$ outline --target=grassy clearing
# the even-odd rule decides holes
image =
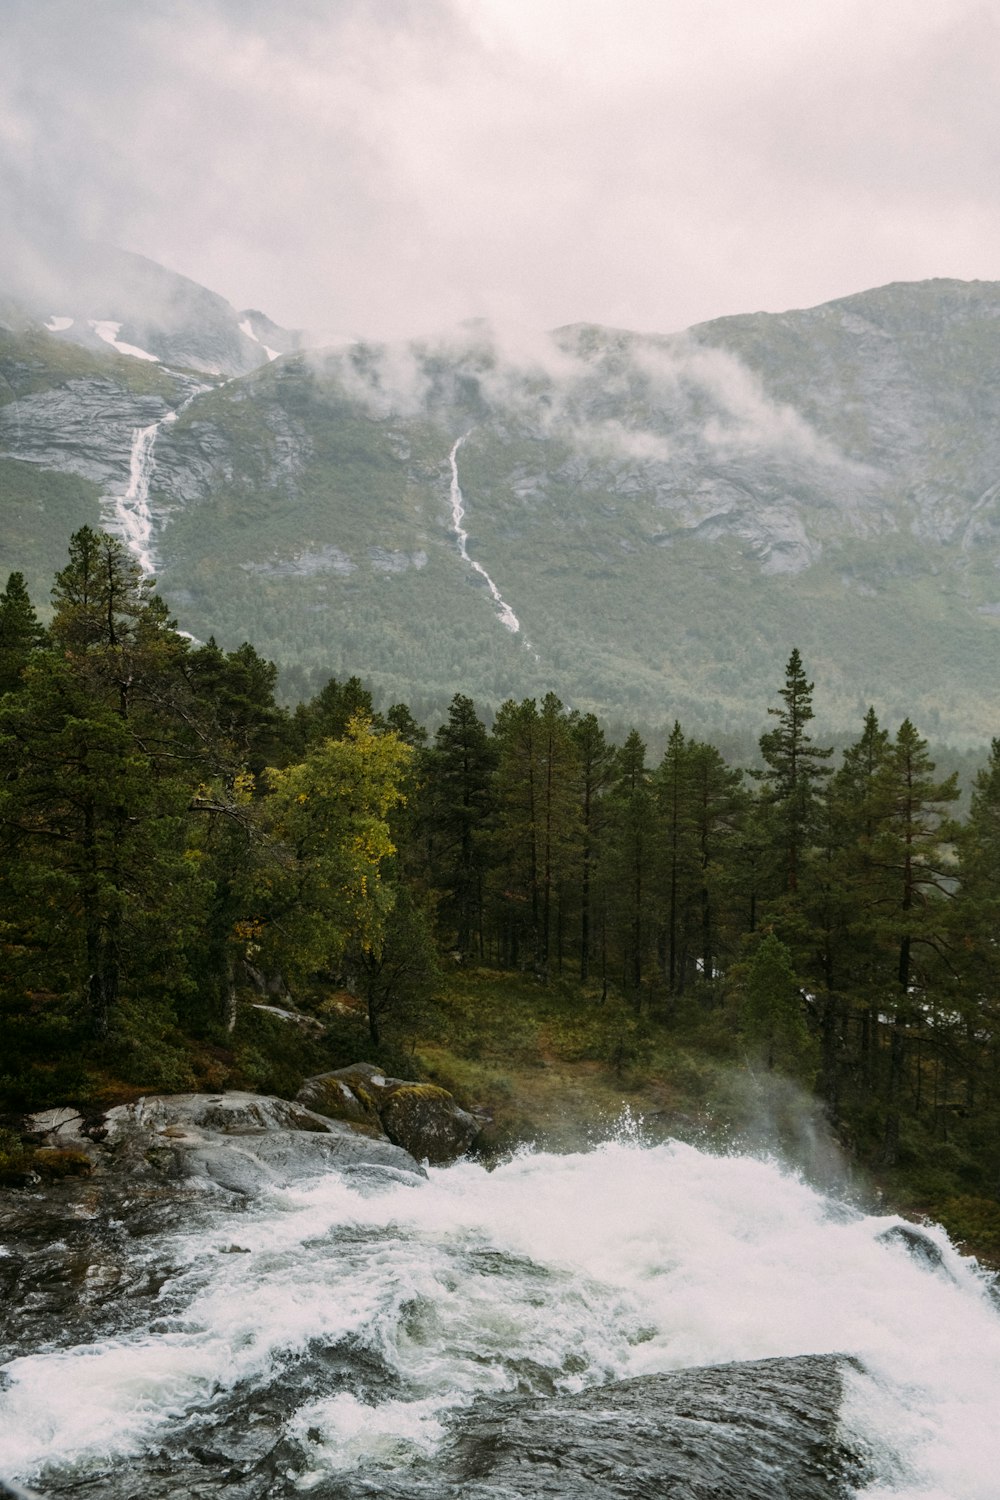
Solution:
[[[725,1080],[740,1070],[740,1061],[718,1013],[694,1005],[675,1009],[667,1025],[662,1016],[639,1015],[614,994],[602,1003],[599,991],[559,982],[546,986],[525,975],[465,967],[448,976],[425,1032],[413,1045],[413,1060],[418,1070],[488,1116],[483,1145],[488,1155],[527,1141],[555,1150],[575,1149],[608,1136],[625,1116],[644,1119],[648,1131],[696,1139],[723,1138],[740,1127],[739,1111],[732,1108],[736,1093]]]

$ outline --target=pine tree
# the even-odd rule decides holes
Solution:
[[[843,1074],[854,1053],[856,1071],[870,1084],[874,1077],[881,1002],[887,984],[885,951],[879,935],[880,912],[887,898],[882,871],[875,859],[876,842],[889,811],[881,788],[891,747],[889,732],[881,728],[874,708],[868,710],[860,738],[845,750],[842,763],[830,780],[824,810],[823,860],[818,862],[809,896],[818,960],[816,982],[821,991],[822,1089],[834,1116],[838,1113]],[[852,1020],[856,1021],[857,1039],[850,1038]]]
[[[21,953],[24,986],[68,991],[84,1004],[90,1036],[107,1040],[121,1031],[122,1003],[150,1002],[157,990],[178,988],[184,962],[184,933],[204,891],[198,866],[185,858],[185,816],[189,799],[189,785],[170,769],[169,758],[151,755],[116,705],[94,697],[89,679],[70,661],[53,652],[44,653],[20,692],[7,696],[0,708],[0,840],[7,879],[6,940]]]
[[[594,885],[600,864],[603,836],[608,824],[607,794],[613,782],[616,768],[616,755],[594,715],[588,714],[571,722],[571,730],[576,748],[578,770],[577,783],[579,803],[579,835],[580,980],[585,985],[589,979],[593,937],[592,928]]]
[[[979,1152],[990,1181],[1000,1181],[1000,989],[1000,952],[996,938],[1000,928],[1000,739],[993,738],[988,763],[975,776],[968,819],[956,838],[960,867],[958,898],[952,903],[952,926],[959,978],[955,994],[955,1012],[961,1021],[961,1042],[956,1046],[951,1079],[944,1063],[937,1066],[933,1094],[937,1128],[947,1128],[948,1115],[956,1108],[978,1120]],[[954,1062],[960,1064],[962,1077],[954,1077]],[[956,1084],[962,1093],[955,1097]]]
[[[493,775],[497,760],[497,748],[490,738],[472,700],[458,693],[449,706],[447,721],[437,731],[434,743],[423,759],[424,780],[422,825],[427,831],[432,879],[444,893],[442,917],[453,926],[457,948],[463,955],[472,951],[474,937],[481,957],[483,953],[483,905],[487,852],[484,835],[493,806]]]
[[[679,723],[675,721],[663,758],[654,777],[655,794],[661,835],[659,851],[662,861],[660,876],[663,909],[661,955],[669,995],[683,988],[688,946],[688,928],[698,888],[698,854],[694,799],[691,779],[692,763],[690,748]]]
[[[874,839],[873,858],[881,889],[876,929],[892,962],[893,982],[885,1001],[891,1014],[888,1076],[885,1089],[885,1136],[882,1156],[887,1165],[896,1162],[899,1143],[899,1123],[905,1074],[910,1063],[916,1060],[915,1093],[919,1099],[920,1048],[934,1010],[934,982],[949,945],[949,915],[947,906],[956,873],[950,851],[955,831],[946,808],[958,798],[957,774],[936,782],[926,744],[908,718],[902,724],[877,776],[878,829]]]
[[[778,721],[776,728],[763,734],[758,745],[768,768],[760,774],[764,785],[764,807],[768,812],[777,867],[777,889],[793,901],[797,895],[803,866],[815,828],[818,791],[830,770],[822,764],[832,753],[832,749],[816,747],[806,729],[814,716],[812,705],[813,683],[807,681],[798,650],[794,648],[787,664],[785,684],[780,693],[784,707],[767,709]]]
[[[339,739],[344,736],[351,720],[358,717],[364,717],[377,728],[382,728],[381,722],[375,713],[371,694],[358,676],[351,676],[344,684],[332,677],[309,703],[298,707],[294,718],[301,752],[325,737]]]
[[[613,854],[609,861],[610,906],[615,919],[616,935],[622,961],[622,977],[637,1009],[641,1007],[641,989],[649,946],[657,846],[653,793],[646,763],[646,745],[637,731],[631,730],[619,752],[617,777],[611,794],[612,836]]]
[[[522,936],[530,942],[534,966],[540,975],[547,978],[553,940],[560,949],[560,925],[557,919],[562,883],[567,879],[578,843],[579,807],[576,791],[577,755],[565,709],[556,696],[549,693],[539,708],[534,699],[502,705],[493,728],[499,755],[496,777],[497,811],[494,839],[498,854],[498,878],[503,882],[502,909],[515,956]]]
[[[45,635],[28,594],[23,574],[13,571],[9,576],[5,590],[0,593],[0,694],[16,690],[20,684],[23,671],[33,652],[41,647],[45,640]]]
[[[563,940],[563,903],[570,873],[578,854],[580,827],[580,805],[578,795],[579,764],[576,744],[565,709],[555,694],[548,693],[543,701],[538,723],[539,779],[541,915],[537,960],[540,969],[547,978],[554,944],[558,966],[561,971]]]
[[[736,953],[739,941],[737,857],[746,815],[748,799],[741,771],[730,768],[714,745],[700,742],[688,742],[688,773],[692,828],[696,851],[697,875],[697,947],[701,975],[711,981],[722,952]]]
[[[766,932],[756,945],[747,967],[741,1010],[744,1032],[752,1048],[759,1051],[768,1070],[778,1069],[802,1076],[807,1073],[811,1062],[809,1037],[803,1014],[801,993],[789,951],[773,932]]]
[[[153,579],[145,577],[123,544],[112,536],[83,527],[70,538],[68,565],[57,574],[53,592],[54,613],[51,632],[55,644],[75,660],[79,672],[86,677],[94,694],[115,702],[120,716],[128,717],[136,697],[147,695],[166,677],[176,676],[188,645],[176,632],[164,602],[155,594]]]

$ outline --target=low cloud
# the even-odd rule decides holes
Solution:
[[[836,447],[791,406],[769,397],[758,375],[730,351],[703,346],[688,338],[655,341],[592,329],[568,330],[542,337],[511,328],[496,330],[481,322],[455,331],[449,338],[400,344],[347,346],[311,356],[325,375],[333,377],[344,394],[362,403],[374,418],[408,420],[432,413],[461,425],[496,419],[522,426],[529,434],[560,441],[577,453],[644,466],[668,463],[675,454],[675,435],[686,449],[698,441],[720,458],[765,452],[803,464],[844,469],[851,467]]]
[[[809,305],[898,278],[997,276],[1000,209],[995,187],[995,142],[1000,134],[1000,27],[979,0],[830,5],[824,0],[722,0],[708,7],[699,0],[545,0],[240,0],[5,0],[0,68],[0,261],[41,278],[51,249],[82,238],[124,245],[221,292],[238,307],[261,307],[281,323],[393,341],[476,317],[543,328],[582,321],[668,333],[721,313]]]

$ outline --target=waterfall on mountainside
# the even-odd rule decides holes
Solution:
[[[464,501],[459,482],[457,459],[458,451],[469,435],[468,431],[454,443],[449,455],[451,474],[450,495],[452,518],[452,527],[457,540],[461,557],[485,582],[497,608],[497,614],[502,624],[513,634],[520,632],[520,623],[512,608],[507,604],[493,580],[480,563],[471,558],[467,550],[468,534],[462,524],[465,514]]]
[[[177,412],[169,412],[165,417],[143,428],[134,428],[130,456],[129,483],[125,493],[114,500],[115,524],[123,540],[135,558],[144,574],[151,575],[156,571],[153,548],[153,519],[149,505],[149,489],[155,464],[154,449],[161,425],[176,420]]]

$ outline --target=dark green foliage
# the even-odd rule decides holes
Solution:
[[[804,1017],[801,990],[794,971],[789,951],[773,932],[768,932],[757,942],[747,963],[740,996],[739,1011],[744,1035],[749,1046],[770,1072],[776,1068],[789,1074],[802,1076],[808,1074],[810,1039]]]
[[[357,947],[353,956],[357,988],[365,1003],[370,1041],[376,1047],[380,1046],[387,1022],[396,1036],[418,1032],[426,1008],[441,977],[431,917],[412,892],[402,885],[394,891],[394,905],[386,918],[382,940],[378,948]]]
[[[470,953],[475,943],[482,958],[484,938],[483,923],[484,884],[488,858],[484,834],[494,801],[493,775],[498,754],[470,698],[457,693],[449,709],[447,721],[438,729],[433,745],[423,758],[422,830],[434,884],[442,892],[441,919],[455,935],[455,945],[462,954]]]
[[[760,738],[760,750],[767,767],[760,776],[764,786],[763,806],[771,823],[771,845],[778,858],[772,876],[775,894],[793,898],[797,897],[803,866],[814,836],[820,786],[830,770],[823,763],[832,753],[832,749],[816,747],[806,729],[814,715],[812,705],[813,683],[807,681],[798,649],[794,649],[787,664],[784,686],[780,692],[784,707],[767,709],[777,719],[777,725]]]
[[[30,661],[32,653],[44,643],[45,636],[27,591],[23,574],[15,572],[9,576],[5,590],[0,593],[0,696],[19,687],[23,671]]]
[[[83,527],[56,582],[51,630],[43,633],[20,574],[10,575],[0,609],[0,1096],[10,1112],[128,1097],[134,1090],[244,1085],[293,1094],[303,1076],[371,1054],[403,1073],[406,1049],[454,1023],[458,1050],[488,1052],[489,1017],[445,1016],[439,944],[459,963],[518,970],[518,1027],[493,1040],[516,1060],[539,1055],[548,1025],[572,1030],[574,1055],[629,1088],[680,1038],[697,1034],[702,1051],[817,1086],[830,1116],[861,1159],[892,1175],[922,1212],[947,1203],[957,1232],[990,1243],[1000,1180],[1000,739],[975,781],[967,824],[953,822],[957,777],[937,775],[927,744],[907,717],[892,736],[870,710],[835,770],[809,736],[813,688],[793,651],[754,787],[716,749],[674,725],[655,771],[640,731],[623,728],[618,747],[592,715],[568,711],[554,694],[503,703],[490,734],[471,699],[458,693],[429,744],[406,703],[377,716],[361,679],[330,680],[291,716],[275,704],[275,669],[248,642],[231,652],[181,638],[149,581],[116,539]],[[714,1061],[701,1072],[721,1089]],[[288,1017],[258,1009],[274,1000]]]
[[[302,748],[325,738],[342,738],[352,718],[359,716],[371,720],[374,715],[371,693],[357,676],[352,676],[344,684],[331,677],[324,687],[308,704],[298,706],[295,716],[295,725]]]

